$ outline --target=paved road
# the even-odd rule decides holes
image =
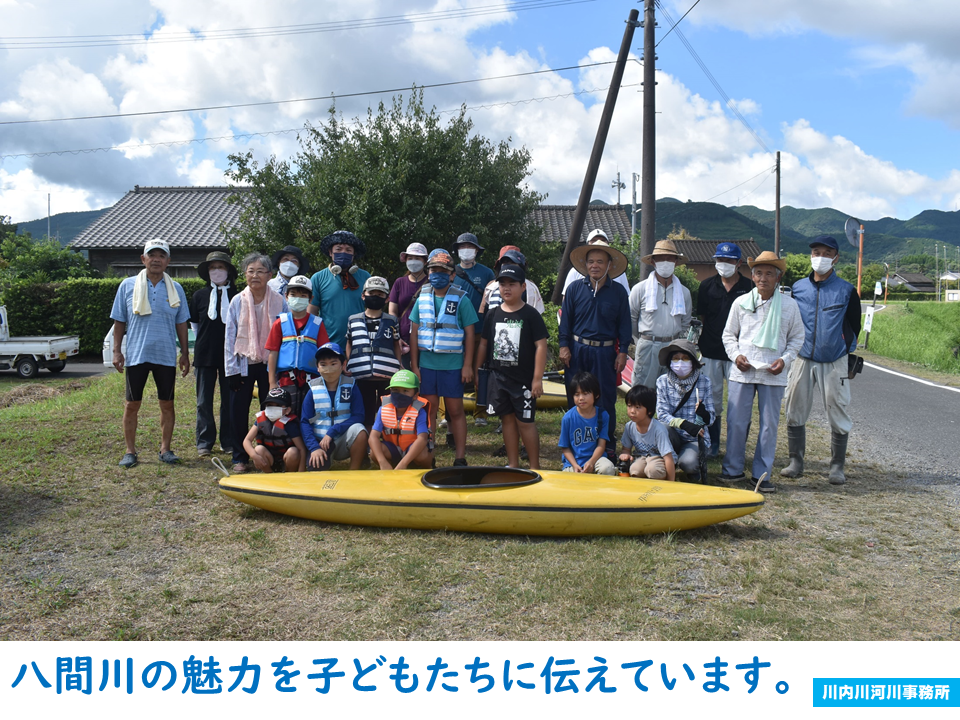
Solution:
[[[853,382],[852,412],[854,423],[850,444],[864,451],[864,457],[879,463],[892,463],[898,470],[909,471],[919,479],[931,482],[960,480],[960,392],[943,386],[927,384],[895,375],[868,365]],[[826,418],[818,408],[813,417],[826,427]]]
[[[37,379],[40,380],[56,378],[61,379],[81,378],[101,375],[107,372],[115,372],[114,368],[108,368],[100,363],[76,363],[68,361],[66,367],[57,375],[45,370],[40,370]],[[12,370],[7,371],[0,371],[4,376],[17,377],[16,372]]]

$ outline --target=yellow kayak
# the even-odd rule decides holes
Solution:
[[[665,481],[491,467],[460,467],[431,470],[371,471],[340,471],[270,474],[255,473],[221,478],[219,487],[224,494],[243,503],[274,512],[326,522],[370,526],[545,536],[638,535],[696,528],[744,516],[758,510],[765,503],[762,495],[750,491]]]
[[[543,380],[543,395],[537,399],[537,403],[536,407],[539,409],[553,409],[560,408],[567,409],[567,400],[565,387],[563,383],[547,380]],[[472,392],[464,395],[463,400],[465,410],[469,413],[473,412],[476,402],[476,393]]]

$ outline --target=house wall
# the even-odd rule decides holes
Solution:
[[[715,263],[712,262],[708,264],[702,263],[688,263],[687,267],[694,271],[698,281],[702,282],[708,278],[718,274],[716,270]],[[740,274],[745,277],[749,278],[750,274],[749,269],[744,262],[739,269]]]
[[[140,251],[136,249],[89,249],[89,258],[91,265],[102,273],[107,274],[112,270],[113,274],[120,277],[125,277],[138,274],[143,268]],[[206,256],[212,251],[228,251],[222,247],[215,248],[171,248],[171,261],[166,272],[173,278],[189,278],[198,277],[196,270],[197,265],[205,260]]]

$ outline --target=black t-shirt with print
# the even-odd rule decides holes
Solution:
[[[535,364],[536,342],[548,337],[546,326],[540,314],[531,305],[526,304],[516,312],[506,312],[501,305],[485,315],[482,337],[487,340],[487,355],[486,360],[490,369],[496,370],[505,376],[528,386],[532,382]]]

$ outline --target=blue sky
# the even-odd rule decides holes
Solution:
[[[473,18],[278,38],[160,44],[172,32],[272,26],[490,6],[499,0],[327,0],[323,3],[289,0],[268,5],[252,1],[108,0],[79,8],[73,2],[1,0],[7,37],[150,32],[149,44],[106,48],[0,51],[0,121],[274,100],[508,74],[615,58],[633,3],[603,0]],[[960,4],[949,0],[911,2],[905,24],[902,4],[883,0],[702,0],[679,27],[772,151],[783,152],[783,204],[804,207],[831,206],[869,220],[890,214],[905,219],[928,207],[954,211],[960,198],[957,133],[960,128],[960,48],[953,38],[960,27]],[[0,213],[22,222],[46,214],[46,193],[52,193],[54,213],[110,205],[135,185],[223,184],[228,152],[250,149],[259,157],[292,155],[297,148],[293,135],[165,147],[144,147],[150,143],[300,127],[307,120],[323,120],[326,102],[194,114],[0,127],[0,155],[125,144],[126,152],[0,159]],[[658,195],[773,208],[772,154],[765,153],[722,105],[718,95],[674,33],[658,48]],[[441,109],[495,105],[470,111],[478,131],[496,141],[507,136],[531,150],[534,171],[529,183],[555,203],[576,202],[605,91],[511,106],[500,104],[606,87],[613,66],[596,68],[426,91],[426,100]],[[622,91],[593,197],[615,200],[610,184],[619,168],[625,182],[640,168],[641,94],[636,86]],[[347,118],[362,114],[373,97],[339,102]],[[678,19],[694,0],[662,0],[673,17]],[[631,62],[623,83],[637,83],[641,68]],[[633,41],[634,56],[640,56],[642,29]],[[658,38],[670,25],[660,14]]]

